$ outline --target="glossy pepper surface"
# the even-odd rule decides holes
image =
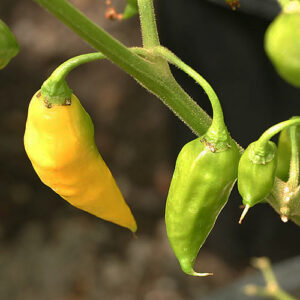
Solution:
[[[280,76],[289,83],[297,87],[300,87],[300,3],[297,1],[291,1],[284,8],[282,13],[278,15],[268,28],[265,35],[265,49],[267,54],[274,66]]]
[[[192,269],[198,252],[209,234],[215,223],[217,217],[227,201],[237,176],[237,170],[240,154],[236,144],[231,141],[229,147],[223,151],[219,151],[213,147],[211,143],[207,142],[205,136],[196,139],[186,144],[182,149],[177,159],[174,174],[171,183],[168,195],[165,215],[168,238],[183,271],[190,275],[202,276],[211,275],[208,273],[197,273]]]
[[[238,189],[243,199],[243,204],[251,207],[260,202],[269,194],[274,184],[276,168],[277,164],[277,149],[275,143],[268,141],[266,149],[263,153],[256,152],[256,142],[250,144],[245,151],[242,156],[239,163],[238,172]]]
[[[73,95],[66,105],[47,105],[39,91],[33,97],[30,103],[29,107],[24,140],[25,149],[37,174],[43,182],[71,204],[100,218],[128,228],[135,233],[137,228],[135,220],[107,166],[100,155],[95,144],[93,123],[75,95]]]

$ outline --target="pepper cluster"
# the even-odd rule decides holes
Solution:
[[[299,132],[300,117],[295,117],[287,121],[282,122],[273,126],[263,133],[261,137],[257,141],[250,144],[243,154],[239,163],[238,174],[238,189],[242,197],[245,208],[241,217],[240,223],[249,209],[258,203],[264,202],[266,198],[271,192],[277,175],[283,181],[282,185],[286,185],[286,190],[294,190],[298,188],[299,164],[299,154],[298,150],[299,138],[299,134],[294,136],[289,133],[292,131]],[[287,221],[288,217],[287,209],[282,209],[291,202],[285,200],[289,199],[283,196],[284,200],[279,198],[279,202],[286,202],[283,206],[280,203],[280,212],[282,220]],[[281,131],[278,146],[278,151],[276,144],[270,141],[273,136]],[[295,144],[292,151],[291,143]],[[289,195],[292,196],[291,192]]]

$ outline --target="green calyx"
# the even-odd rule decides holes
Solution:
[[[50,107],[53,105],[70,105],[70,100],[72,95],[72,91],[67,84],[65,80],[66,76],[75,68],[85,63],[100,59],[104,59],[106,57],[102,53],[98,52],[94,53],[90,53],[77,56],[70,59],[65,62],[59,66],[43,84],[41,88],[41,94],[44,100],[45,104]]]
[[[207,131],[204,136],[202,140],[205,141],[206,145],[210,148],[212,152],[218,152],[225,151],[231,148],[230,136],[228,131],[225,125],[220,127],[218,123],[217,126],[213,120],[212,124]]]
[[[20,49],[20,48],[13,34],[5,23],[0,19],[0,69],[2,69],[9,63],[11,59],[17,55]]]
[[[249,145],[249,157],[250,161],[254,164],[262,164],[264,165],[273,160],[276,154],[277,150],[276,144],[272,142],[268,141],[266,144],[262,145],[261,146],[258,142],[254,142]]]
[[[273,159],[274,155],[277,151],[276,146],[273,142],[270,142],[270,140],[273,136],[277,134],[283,130],[291,126],[300,124],[300,117],[294,117],[286,121],[281,122],[271,127],[264,132],[257,141],[253,143],[248,147],[250,152],[250,158],[253,163],[258,164],[264,164],[268,162]]]
[[[43,100],[47,106],[58,105],[69,105],[71,100],[72,92],[72,91],[67,84],[65,80],[53,80],[50,76],[43,84],[41,88],[41,93]]]

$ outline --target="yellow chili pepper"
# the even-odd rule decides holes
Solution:
[[[37,174],[43,182],[71,204],[100,218],[128,228],[135,233],[137,226],[135,220],[118,187],[109,169],[103,160],[97,149],[94,139],[94,128],[90,117],[74,94],[63,104],[50,104],[49,99],[39,91],[33,97],[30,103],[29,107],[24,140],[25,149]]]

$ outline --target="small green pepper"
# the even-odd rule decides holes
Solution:
[[[198,273],[194,271],[193,266],[198,252],[205,241],[214,225],[217,218],[228,198],[237,176],[238,163],[240,156],[239,148],[231,138],[225,125],[221,106],[217,96],[206,80],[191,68],[184,63],[172,53],[166,49],[157,47],[154,52],[180,68],[189,75],[201,85],[207,94],[211,103],[213,110],[213,120],[210,127],[204,135],[190,142],[183,147],[177,159],[176,164],[167,199],[165,214],[166,228],[169,241],[183,271],[187,274],[195,276],[204,276],[211,275],[211,273]]]
[[[243,203],[245,207],[239,222],[240,224],[250,208],[260,202],[264,201],[264,199],[271,191],[274,184],[277,165],[277,148],[275,143],[269,141],[273,136],[288,127],[300,123],[300,118],[294,118],[287,121],[282,122],[273,126],[263,133],[259,140],[250,144],[241,157],[238,168],[238,190],[243,199]]]
[[[243,199],[243,203],[247,209],[262,201],[270,192],[274,184],[277,161],[276,153],[277,154],[276,145],[272,142],[268,141],[264,147],[259,146],[258,142],[251,143],[244,152],[240,160],[238,170],[238,189]],[[240,221],[241,224],[243,216]],[[244,211],[246,213],[248,209]]]
[[[265,36],[265,50],[269,58],[280,76],[289,83],[297,87],[300,87],[300,3],[297,1],[290,1],[284,6],[281,14],[277,16],[267,29]]]
[[[3,69],[9,62],[14,56],[16,56],[19,51],[19,46],[14,36],[6,24],[0,19],[0,69]]]

